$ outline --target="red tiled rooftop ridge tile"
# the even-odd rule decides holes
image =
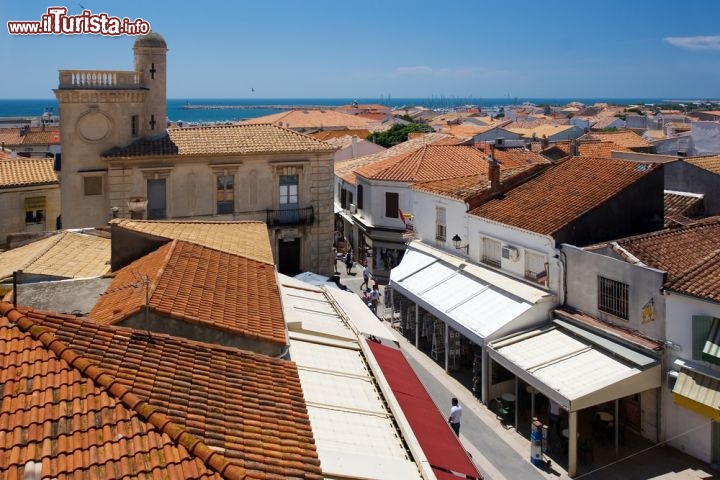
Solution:
[[[6,303],[0,303],[0,374],[2,389],[2,407],[0,411],[0,469],[10,478],[20,478],[28,460],[42,464],[43,476],[49,475],[60,480],[74,478],[79,474],[97,478],[152,478],[157,472],[171,469],[183,475],[206,479],[223,478],[205,464],[201,449],[193,453],[185,447],[189,433],[179,430],[186,437],[173,439],[167,433],[173,425],[156,411],[145,417],[139,412],[145,403],[85,359],[74,352],[48,329],[39,326]],[[240,469],[225,460],[218,467]]]
[[[213,470],[225,478],[291,478],[320,479],[321,471],[296,366],[291,362],[230,348],[119,327],[99,325],[76,317],[32,310],[26,310],[24,315],[6,303],[0,303],[0,313],[11,320],[0,319],[0,332],[36,338],[43,344],[29,352],[5,353],[17,351],[17,341],[12,340],[11,348],[1,348],[0,357],[15,365],[7,374],[15,378],[19,363],[42,369],[32,376],[35,389],[42,388],[49,392],[22,398],[39,403],[35,415],[42,426],[56,392],[65,392],[67,404],[81,408],[88,395],[75,380],[64,388],[65,371],[77,378],[85,378],[93,388],[113,402],[117,399],[135,420],[130,419],[135,430],[130,432],[121,415],[116,427],[112,415],[105,421],[111,424],[95,429],[96,416],[88,418],[89,430],[83,431],[77,422],[60,424],[70,438],[83,434],[83,451],[105,448],[107,440],[101,435],[120,433],[129,440],[113,449],[123,463],[143,455],[143,448],[155,444],[144,439],[145,432],[133,433],[143,421],[151,424],[150,431],[162,436],[165,462],[176,471],[179,478],[220,478]],[[0,418],[0,435],[3,431],[5,415],[16,413],[21,404],[9,402],[6,388]],[[33,358],[44,353],[59,359],[51,368],[41,366]],[[43,462],[56,462],[55,451],[49,451]],[[44,435],[52,434],[52,429],[42,427]],[[42,439],[43,446],[57,437]],[[155,457],[144,455],[146,463]],[[0,333],[0,343],[6,337]],[[145,477],[129,473],[134,478]]]
[[[469,214],[481,217],[541,234],[551,235],[567,225],[580,214],[602,204],[656,168],[655,164],[643,164],[616,159],[576,156],[552,166],[525,183],[509,190],[501,197],[495,198],[474,209],[470,210]]]
[[[245,337],[262,340],[283,346],[287,344],[286,332],[279,291],[274,268],[268,264],[184,241],[174,240],[118,271],[114,279],[88,316],[90,320],[105,324],[116,324],[138,313],[146,303],[146,283],[148,290],[147,295],[149,308],[160,315],[202,325]]]

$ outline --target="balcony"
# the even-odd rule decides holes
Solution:
[[[310,225],[314,223],[314,211],[312,206],[310,207],[292,209],[270,210],[266,210],[266,222],[269,227],[287,226]]]
[[[61,70],[59,73],[59,89],[116,89],[120,88],[129,89],[138,89],[141,87],[140,82],[140,76],[137,72],[131,71],[107,71],[85,70]]]

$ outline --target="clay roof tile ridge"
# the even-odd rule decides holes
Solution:
[[[138,401],[138,397],[95,364],[86,358],[77,354],[68,347],[62,348],[62,342],[46,329],[37,325],[28,317],[17,310],[7,302],[0,302],[0,315],[4,315],[9,320],[53,352],[61,351],[60,357],[72,367],[79,370],[96,384],[131,410],[136,412],[147,421],[198,457],[210,468],[221,474],[225,471],[232,472],[234,478],[245,478],[244,470],[239,467],[229,469],[230,463],[224,456],[208,448],[201,448],[199,440],[184,428],[173,422],[164,414],[158,411],[145,400]]]

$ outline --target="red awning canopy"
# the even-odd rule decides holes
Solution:
[[[466,478],[471,479],[482,477],[470,459],[467,453],[449,426],[446,419],[438,409],[400,350],[371,341],[367,341],[369,346],[405,415],[428,461],[439,479],[459,478],[448,471]]]

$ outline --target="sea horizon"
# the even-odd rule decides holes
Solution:
[[[214,123],[239,121],[268,115],[286,110],[290,107],[336,107],[357,102],[361,104],[381,104],[393,108],[419,106],[434,109],[451,109],[469,105],[490,109],[502,106],[517,105],[528,102],[537,105],[565,105],[572,102],[577,102],[587,105],[602,103],[621,106],[630,105],[718,102],[710,99],[654,98],[628,97],[512,97],[495,98],[443,96],[417,97],[388,97],[371,98],[335,97],[278,97],[256,98],[212,98],[208,97],[186,98],[167,98],[167,116],[170,121],[188,123]],[[0,117],[37,117],[47,112],[54,116],[59,112],[56,98],[37,98],[35,99],[0,99]],[[227,108],[196,108],[204,105]],[[196,107],[191,109],[186,109],[187,104]]]

